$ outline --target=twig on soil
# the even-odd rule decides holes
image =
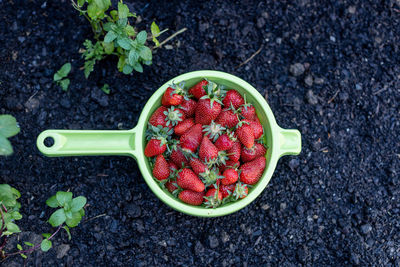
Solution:
[[[387,87],[383,88],[373,93],[373,95],[376,95],[382,92],[387,90]]]
[[[258,54],[262,51],[263,47],[263,45],[261,45],[261,47],[253,54],[247,59],[236,67],[236,69],[241,67],[242,66],[246,64],[250,61]]]
[[[99,215],[98,215],[94,217],[90,218],[83,222],[84,223],[88,222],[95,219],[105,216],[107,215],[105,214],[101,214]]]
[[[162,45],[163,45],[178,35],[186,31],[187,29],[186,27],[176,32],[161,42],[159,46],[152,48],[155,49],[162,47]]]
[[[335,93],[332,98],[328,100],[328,104],[329,104],[335,99],[338,94],[340,90],[338,89]]]

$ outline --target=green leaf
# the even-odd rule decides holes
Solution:
[[[119,27],[124,28],[126,27],[128,20],[127,18],[120,18],[119,20],[118,18],[117,24]]]
[[[113,42],[109,43],[104,42],[102,43],[105,53],[107,54],[111,54],[114,50],[114,44]]]
[[[133,67],[135,70],[136,71],[142,73],[143,72],[143,68],[141,64],[137,62]]]
[[[80,222],[82,218],[82,216],[79,212],[75,212],[72,214],[72,218],[67,218],[66,221],[67,226],[71,227],[72,228],[77,226]]]
[[[22,250],[22,246],[19,244],[17,244],[17,246],[18,250]]]
[[[12,193],[16,198],[17,199],[21,197],[21,196],[20,192],[16,189],[12,187],[11,186],[11,191]]]
[[[50,207],[52,208],[56,208],[60,206],[59,202],[57,200],[56,195],[53,196],[46,200],[46,204]]]
[[[87,203],[87,199],[86,198],[82,196],[78,196],[78,197],[72,199],[71,211],[74,212],[76,212],[83,208],[86,204]]]
[[[66,233],[67,231],[68,239],[71,240],[72,236],[71,238],[71,234],[68,226],[64,226],[61,228],[65,229]]]
[[[22,258],[27,259],[27,256],[24,254],[20,254],[20,255]]]
[[[85,61],[84,66],[84,74],[86,79],[88,78],[90,74],[94,69],[95,60],[93,59],[94,60]]]
[[[13,149],[10,142],[4,137],[1,134],[0,136],[0,155],[3,156],[7,156],[12,154],[13,153]]]
[[[133,66],[138,60],[139,58],[139,54],[134,50],[130,50],[128,57],[128,60],[129,64]]]
[[[127,18],[129,13],[129,9],[128,6],[120,2],[118,2],[118,16],[120,19],[125,18]]]
[[[109,12],[111,13],[110,14],[113,20],[113,21],[117,21],[118,17],[118,13],[117,10],[113,10]]]
[[[124,74],[128,74],[132,73],[133,69],[134,68],[130,65],[126,64],[123,68],[123,72]]]
[[[78,6],[82,7],[84,4],[86,0],[79,0],[77,1],[78,5]]]
[[[61,78],[63,78],[67,76],[71,70],[71,64],[69,63],[65,63],[60,69],[57,73]]]
[[[104,84],[101,88],[101,89],[104,93],[109,94],[110,92],[109,85],[108,84]],[[72,206],[72,211],[74,209]]]
[[[52,235],[49,233],[42,233],[42,236],[47,239],[48,238]]]
[[[68,79],[64,79],[59,82],[59,83],[63,91],[67,91],[70,83],[70,80]]]
[[[52,242],[50,240],[46,239],[44,239],[41,243],[41,250],[45,252],[47,252],[52,246]]]
[[[56,194],[56,198],[58,202],[61,205],[59,206],[64,206],[65,204],[66,203],[71,201],[72,200],[72,196],[73,196],[72,192],[70,192],[58,191]]]
[[[123,39],[119,39],[117,42],[119,46],[126,50],[129,50],[131,46],[130,47],[130,42],[128,38],[121,38]]]
[[[82,218],[85,214],[85,211],[86,210],[82,209],[78,211]]]
[[[109,43],[115,40],[117,36],[117,35],[114,31],[109,31],[105,36],[104,38],[104,42]]]
[[[125,28],[125,31],[128,36],[134,36],[136,33],[135,29],[131,25],[127,25]]]
[[[151,61],[152,59],[152,53],[150,48],[146,46],[144,46],[140,48],[140,57],[145,61]]]
[[[147,34],[146,31],[141,31],[141,33],[140,31],[136,37],[137,42],[138,40],[138,43],[143,44],[145,43],[147,38]]]
[[[64,209],[65,217],[66,215],[66,220],[73,218],[72,217],[72,211],[65,211]]]
[[[124,67],[126,63],[125,62],[126,58],[124,56],[120,56],[117,64],[117,67],[120,72],[122,72]]]
[[[151,32],[153,37],[158,37],[160,33],[160,30],[158,26],[155,22],[154,20],[151,25]]]
[[[34,244],[33,244],[29,242],[24,242],[25,245],[32,247],[34,247]]]
[[[16,119],[12,116],[7,114],[5,115],[0,115],[0,135],[1,135],[7,138],[10,137],[11,137],[19,133],[20,129],[18,126]]]
[[[63,209],[59,209],[53,213],[50,217],[49,219],[49,223],[54,227],[58,226],[65,222],[66,218],[65,213]]]
[[[11,222],[10,222],[6,224],[6,227],[9,232],[16,233],[21,232],[19,227],[15,224]]]
[[[22,219],[22,215],[17,211],[13,211],[15,212],[12,212],[12,217],[14,220],[18,220]]]

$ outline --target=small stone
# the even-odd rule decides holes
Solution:
[[[197,240],[195,247],[195,254],[196,254],[198,255],[203,253],[204,251],[204,247],[199,240],[198,242]]]
[[[127,214],[129,217],[134,218],[140,217],[141,213],[141,211],[140,207],[134,204],[130,204],[126,207],[127,213]]]
[[[257,20],[257,27],[259,28],[263,28],[265,24],[266,23],[264,18],[263,17],[259,17]]]
[[[28,112],[31,112],[35,110],[39,107],[40,103],[38,99],[34,98],[32,98],[26,102],[25,105],[26,108]]]
[[[353,252],[351,254],[351,260],[354,265],[359,265],[360,263],[359,255]]]
[[[12,32],[13,31],[17,31],[18,29],[18,25],[16,21],[14,21],[11,27]]]
[[[298,76],[302,75],[304,73],[305,69],[304,65],[300,63],[296,63],[292,65],[291,65],[289,69],[289,70],[293,75],[297,77]]]
[[[26,38],[22,36],[21,36],[17,38],[20,43],[23,43],[24,42]]]
[[[297,158],[293,158],[295,159],[291,159],[289,162],[289,166],[293,172],[298,167],[300,162],[299,161]]]
[[[372,226],[369,224],[365,224],[361,226],[361,230],[363,234],[367,234],[372,231]]]
[[[265,204],[261,206],[261,209],[263,210],[267,210],[271,207],[267,204]]]
[[[322,78],[314,78],[314,83],[319,85],[324,83],[324,79]]]
[[[305,84],[310,87],[313,85],[313,79],[311,75],[307,75],[304,81],[305,81]]]
[[[222,231],[221,238],[222,242],[225,243],[229,241],[230,239],[229,235],[224,231]]]
[[[314,94],[312,90],[308,90],[307,95],[306,93],[306,98],[309,104],[314,105],[318,104],[318,99]]]
[[[350,95],[346,92],[340,92],[339,95],[339,99],[344,102],[348,100],[349,96]]]
[[[330,40],[333,42],[337,41],[336,40],[336,38],[334,36],[330,36]]]
[[[204,32],[209,28],[209,24],[207,22],[205,23],[200,23],[199,26],[199,30],[200,32]]]
[[[71,103],[69,99],[65,98],[64,98],[60,100],[60,105],[65,108],[69,109],[71,107]]]
[[[348,8],[348,12],[351,14],[355,14],[356,10],[356,7],[355,6],[351,6]]]
[[[209,244],[210,248],[214,249],[214,248],[218,247],[219,243],[219,242],[216,236],[215,235],[211,235],[210,237],[209,235],[208,241],[209,239]]]
[[[277,44],[281,44],[282,42],[282,38],[277,38],[276,41]]]
[[[281,203],[280,206],[280,210],[282,211],[286,209],[287,205],[286,203]]]
[[[299,205],[296,207],[296,211],[298,215],[302,215],[304,213],[304,209],[303,206]]]
[[[96,101],[99,105],[103,107],[107,107],[109,105],[108,102],[108,96],[100,90],[96,88],[93,88],[91,92],[91,98]]]
[[[66,244],[62,244],[57,247],[57,253],[56,251],[57,255],[57,259],[61,259],[62,258],[67,254],[70,249],[70,245]]]
[[[167,50],[172,50],[173,48],[173,46],[168,44],[163,47]]]
[[[359,83],[358,82],[355,86],[356,90],[362,90],[362,85]]]

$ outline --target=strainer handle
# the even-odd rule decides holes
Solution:
[[[287,155],[298,155],[301,151],[301,135],[299,131],[295,129],[284,129],[280,128],[279,131],[279,144],[280,157]]]

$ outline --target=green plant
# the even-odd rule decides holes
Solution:
[[[104,84],[101,89],[104,93],[109,94],[110,92],[110,88],[108,84]]]
[[[70,83],[70,79],[66,78],[71,70],[71,65],[70,63],[66,63],[55,73],[53,78],[54,82],[62,88],[62,90],[67,91]]]
[[[21,206],[17,200],[21,195],[19,191],[7,184],[0,184],[0,245],[0,255],[3,260],[14,255],[19,255],[24,258],[29,254],[40,248],[43,251],[48,251],[52,246],[51,240],[62,228],[66,231],[69,239],[71,239],[70,228],[76,227],[81,221],[85,213],[83,209],[87,201],[85,197],[81,196],[73,198],[73,193],[60,191],[46,201],[47,205],[52,208],[58,208],[50,217],[48,221],[53,227],[57,227],[53,233],[44,233],[41,235],[45,238],[38,244],[33,244],[29,242],[23,242],[26,247],[25,250],[21,244],[17,244],[18,251],[11,253],[6,253],[4,249],[7,243],[7,239],[10,235],[21,232],[21,231],[15,221],[22,219],[22,215],[18,212]]]
[[[0,115],[0,156],[4,156],[13,154],[13,149],[11,145],[11,144],[7,138],[11,137],[19,133],[20,129],[15,118],[13,116],[9,115]]]
[[[136,14],[131,12],[126,4],[119,0],[117,10],[110,10],[111,4],[111,0],[79,0],[77,1],[71,0],[73,7],[90,22],[94,34],[95,44],[90,40],[86,40],[83,44],[85,48],[80,50],[85,61],[84,66],[84,74],[87,79],[93,70],[95,64],[109,55],[116,55],[119,59],[117,66],[119,71],[129,75],[134,70],[138,72],[143,72],[143,65],[152,65],[152,51],[147,44],[148,39],[153,41],[156,47],[160,45],[157,37],[164,31],[160,32],[159,28],[154,21],[151,26],[151,37],[149,37],[146,31],[142,31],[138,32],[131,24],[129,20],[132,18],[137,18]]]

